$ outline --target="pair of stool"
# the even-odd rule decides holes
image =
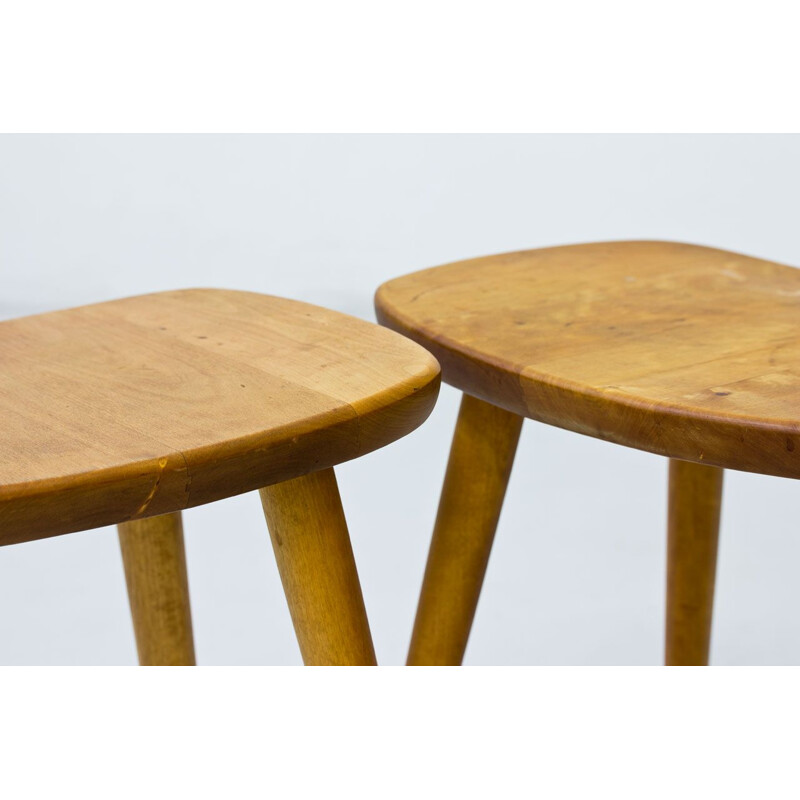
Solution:
[[[346,316],[292,301],[239,292],[200,290],[156,294],[1,323],[0,405],[5,420],[0,478],[0,545],[118,523],[140,663],[187,664],[195,662],[179,510],[258,488],[303,659],[308,664],[372,664],[376,659],[332,467],[403,437],[426,419],[437,397],[440,362],[444,380],[464,391],[409,651],[409,664],[459,664],[463,657],[524,417],[670,457],[666,645],[667,664],[704,664],[708,661],[723,468],[800,478],[800,367],[800,272],[788,267],[718,250],[674,243],[622,242],[552,248],[477,259],[418,272],[382,285],[375,298],[379,321],[403,335]]]

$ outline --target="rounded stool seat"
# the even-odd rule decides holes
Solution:
[[[795,478],[800,477],[800,270],[727,251],[672,242],[630,241],[556,247],[478,258],[415,272],[382,285],[375,294],[378,320],[427,347],[441,362],[444,380],[465,392],[437,520],[411,648],[410,663],[459,663],[463,655],[523,417],[671,458],[667,642],[667,663],[704,663],[707,659],[723,467]]]
[[[742,470],[800,478],[800,270],[720,250],[669,242],[613,242],[558,247],[480,258],[413,273],[383,285],[375,296],[379,321],[426,346],[441,362],[444,380],[470,394],[520,415],[593,436],[667,456]]]
[[[402,437],[423,422],[435,404],[439,382],[439,365],[425,349],[380,326],[304,303],[240,291],[194,289],[153,294],[0,322],[0,415],[4,422],[0,437],[0,544],[16,543],[120,522],[127,578],[143,663],[186,663],[192,660],[180,515],[182,509],[260,488],[277,553],[296,626],[308,636],[331,640],[300,643],[307,661],[321,664],[374,660],[364,614],[361,629],[334,642],[336,626],[313,614],[337,614],[335,592],[349,592],[361,614],[361,598],[332,468]],[[165,593],[184,618],[180,625],[159,611]],[[179,653],[169,652],[181,624]],[[348,638],[362,638],[355,650],[348,650]],[[326,573],[342,584],[326,585]],[[147,649],[157,639],[167,648]],[[310,531],[307,541],[296,530]],[[320,597],[308,599],[318,586]]]
[[[282,481],[355,458],[405,435],[428,417],[437,396],[438,366],[426,351],[376,325],[304,303],[246,292],[196,289],[147,295],[0,322],[0,415],[5,420],[1,437],[6,457],[0,460],[0,545],[74,531],[187,508]]]

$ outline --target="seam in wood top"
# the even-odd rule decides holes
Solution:
[[[198,289],[158,293],[0,322],[0,412],[6,424],[0,438],[0,545],[175,511],[327,468],[388,444],[417,427],[430,413],[439,389],[439,366],[428,352],[404,338],[371,323],[304,303],[248,292]]]

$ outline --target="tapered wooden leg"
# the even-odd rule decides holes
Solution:
[[[283,586],[303,659],[306,665],[373,665],[377,663],[350,540],[333,469],[325,470],[261,489],[260,494]]]
[[[407,663],[411,665],[459,665],[463,658],[477,605],[520,434],[523,418],[468,395],[464,395],[453,440],[421,592]]]
[[[181,513],[174,513],[123,523],[118,526],[119,536],[140,665],[195,665],[195,659]]]
[[[724,470],[718,468],[689,462],[670,460],[669,476],[667,599],[665,664],[670,665],[708,665],[721,502]]]

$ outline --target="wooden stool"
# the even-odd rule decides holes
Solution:
[[[438,393],[439,369],[434,359],[419,346],[379,326],[303,303],[245,292],[189,289],[131,298],[0,323],[0,417],[3,421],[0,467],[0,544],[11,544],[118,523],[140,664],[194,664],[194,653],[180,510],[259,488],[275,554],[303,658],[306,664],[374,664],[375,656],[350,542],[332,467],[388,444],[416,428],[429,415]]]
[[[460,664],[464,653],[524,417],[671,458],[669,493],[666,664],[706,664],[708,659],[723,468],[800,478],[800,270],[720,250],[675,243],[614,242],[551,248],[486,257],[425,270],[385,283],[376,294],[378,320],[424,345],[441,361],[444,380],[464,391],[411,642],[409,664]]]

